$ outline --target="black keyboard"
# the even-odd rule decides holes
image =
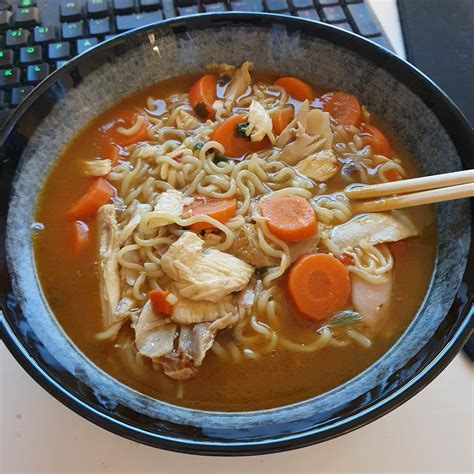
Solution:
[[[270,12],[323,21],[365,37],[383,46],[391,48],[380,26],[363,0],[224,0],[220,1],[198,0],[0,0],[0,127],[14,109],[33,88],[53,71],[67,63],[70,59],[103,41],[125,31],[146,25],[160,20],[200,13],[236,11]]]

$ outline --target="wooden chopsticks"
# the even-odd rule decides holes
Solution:
[[[376,212],[422,205],[474,196],[474,170],[464,170],[464,171],[404,180],[373,185],[355,186],[345,191],[346,196],[352,200],[351,204],[354,212]],[[356,202],[367,198],[378,198],[366,201]]]

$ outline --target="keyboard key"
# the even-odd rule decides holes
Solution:
[[[125,16],[117,16],[116,19],[117,31],[124,31],[147,25],[154,22],[158,21],[163,20],[163,16],[160,10],[159,12],[150,12],[138,14],[129,15]]]
[[[317,0],[318,3],[322,6],[332,5],[336,5],[341,2],[337,0]]]
[[[11,97],[11,105],[15,107],[15,106],[19,105],[22,100],[33,90],[33,86],[22,86],[24,87],[15,88],[12,90]]]
[[[223,3],[211,3],[209,4],[204,5],[204,11],[207,13],[223,12],[228,11]]]
[[[289,8],[288,4],[286,0],[265,0],[266,8],[271,12],[278,12],[287,11]]]
[[[63,60],[65,61],[57,61],[56,64],[56,69],[58,69],[67,64],[70,61]]]
[[[197,5],[192,5],[194,6],[182,7],[178,7],[178,12],[179,16],[193,15],[199,13],[199,6]]]
[[[29,47],[24,47],[20,49],[20,62],[24,64],[32,64],[37,63],[42,61],[42,46],[27,46]]]
[[[20,0],[19,4],[18,2],[18,7],[21,8],[27,8],[36,6],[36,1],[32,0]]]
[[[13,64],[14,57],[13,50],[4,50],[0,51],[0,67],[4,67],[9,66]]]
[[[51,42],[56,40],[56,31],[54,27],[36,26],[33,33],[35,43],[42,43]]]
[[[324,15],[329,22],[340,22],[345,21],[347,20],[344,13],[343,9],[339,6],[332,6],[330,7],[324,7],[323,10]]]
[[[305,10],[301,10],[297,11],[297,15],[302,18],[319,21],[320,20],[320,16],[319,15],[315,9],[309,9]]]
[[[0,11],[4,10],[8,10],[12,7],[11,6],[8,2],[9,1],[4,0],[0,0]]]
[[[53,60],[63,59],[67,59],[71,57],[71,53],[70,44],[66,42],[59,42],[57,43],[53,43],[48,45],[48,57]]]
[[[314,6],[312,0],[291,0],[291,2],[294,8],[296,9],[300,9],[311,8]]]
[[[354,4],[348,5],[348,9],[360,33],[365,36],[368,35],[373,35],[380,34],[379,28],[372,19],[372,17],[366,5],[362,3],[360,4]]]
[[[2,69],[0,71],[0,87],[6,89],[10,89],[16,87],[20,85],[20,69],[13,67],[14,68]]]
[[[0,110],[2,110],[8,107],[7,97],[7,93],[5,91],[1,90],[0,91]]]
[[[263,12],[263,5],[261,0],[231,0],[230,7],[232,11],[244,11]]]
[[[80,1],[73,0],[61,0],[60,11],[61,21],[71,21],[80,20],[82,11]]]
[[[49,75],[50,71],[50,65],[45,63],[35,65],[31,65],[27,67],[26,78],[27,83],[31,84],[35,84],[41,81]]]
[[[146,11],[151,11],[156,10],[161,8],[161,1],[159,0],[139,0],[139,6],[141,10]]]
[[[77,41],[77,50],[78,54],[80,54],[86,51],[92,47],[98,44],[99,42],[97,38],[88,38],[86,39],[81,39]]]
[[[116,37],[116,35],[114,34],[108,34],[110,35],[106,35],[104,38],[104,41],[107,41],[112,39]]]
[[[0,11],[0,30],[3,31],[9,28],[11,24],[11,19],[12,15],[11,11],[7,10],[4,10]]]
[[[134,0],[113,0],[113,8],[115,13],[120,14],[133,13],[134,11]]]
[[[64,23],[62,26],[62,38],[65,39],[71,39],[78,38],[84,35],[84,23],[81,19],[81,21],[69,23]]]
[[[340,23],[336,25],[339,28],[346,30],[350,32],[354,31],[353,30],[350,24],[346,22],[344,23]]]
[[[109,33],[110,31],[110,21],[109,17],[104,17],[106,18],[94,19],[89,20],[89,30],[90,34],[95,36],[99,35],[103,35]]]
[[[107,16],[108,12],[108,5],[107,0],[87,0],[87,11],[89,16],[94,17],[98,17]]]
[[[30,32],[23,28],[8,30],[6,34],[6,46],[11,47],[19,47],[27,45],[29,36],[30,36]]]
[[[15,26],[22,27],[30,27],[38,25],[40,20],[38,7],[31,7],[29,8],[21,8],[16,11],[14,17]]]

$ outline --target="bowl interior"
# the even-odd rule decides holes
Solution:
[[[62,149],[77,132],[101,111],[130,93],[156,82],[175,76],[203,70],[206,64],[224,62],[237,64],[250,59],[258,69],[274,71],[283,75],[295,74],[311,82],[354,93],[372,110],[382,116],[402,139],[423,174],[434,174],[462,169],[462,163],[455,146],[437,117],[427,105],[427,97],[421,97],[383,67],[384,57],[389,61],[389,54],[374,50],[373,61],[350,49],[350,41],[363,41],[328,27],[310,25],[301,29],[297,23],[264,19],[260,21],[175,22],[128,35],[77,60],[42,87],[41,95],[26,113],[7,140],[17,140],[22,133],[28,140],[14,146],[23,153],[16,172],[9,209],[7,232],[8,267],[17,301],[11,305],[28,326],[29,340],[24,343],[35,348],[43,359],[46,353],[50,355],[48,364],[58,373],[66,390],[86,399],[88,405],[131,426],[164,439],[181,440],[231,445],[236,440],[248,444],[317,429],[322,430],[341,416],[347,419],[359,412],[366,402],[373,403],[390,392],[390,377],[416,355],[441,325],[453,302],[465,269],[469,250],[471,213],[468,201],[447,202],[436,207],[439,240],[435,268],[429,290],[418,313],[403,335],[385,356],[352,380],[320,396],[286,407],[247,413],[212,413],[176,407],[145,396],[116,381],[92,364],[75,346],[59,326],[42,294],[35,268],[32,246],[32,228],[37,197],[46,176]],[[421,367],[415,364],[396,383],[404,383]],[[41,121],[40,104],[48,115]]]

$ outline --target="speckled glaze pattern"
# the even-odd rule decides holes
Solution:
[[[467,200],[440,204],[436,208],[439,239],[436,265],[428,293],[416,316],[403,335],[384,357],[350,381],[322,395],[290,406],[248,413],[217,413],[191,410],[170,405],[143,395],[118,382],[92,364],[74,345],[56,321],[42,293],[35,268],[32,246],[32,229],[37,197],[46,176],[63,148],[80,129],[100,112],[125,96],[152,83],[178,75],[203,70],[205,65],[212,62],[238,63],[249,59],[260,69],[275,71],[282,75],[295,74],[309,81],[354,93],[372,110],[381,115],[401,138],[423,173],[427,175],[458,170],[462,167],[457,151],[438,119],[422,100],[390,73],[354,52],[319,38],[306,36],[296,29],[277,24],[272,27],[244,24],[216,27],[211,31],[194,29],[181,32],[164,26],[138,39],[130,36],[130,41],[136,41],[136,48],[110,60],[82,80],[76,88],[68,90],[34,132],[22,156],[15,178],[9,209],[7,231],[7,257],[15,294],[26,318],[38,338],[65,369],[93,389],[96,398],[108,411],[122,405],[151,418],[199,428],[211,438],[216,434],[225,439],[229,429],[244,430],[252,428],[264,438],[271,433],[272,426],[290,423],[294,432],[299,431],[299,421],[321,415],[357,399],[408,362],[435,332],[451,306],[465,268],[471,237],[470,231],[471,211]]]

